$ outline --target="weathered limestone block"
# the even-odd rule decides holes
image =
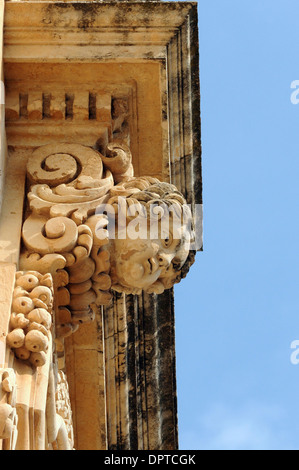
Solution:
[[[7,121],[16,121],[19,119],[20,111],[20,101],[19,94],[17,90],[13,91],[15,92],[11,92],[6,95],[6,104],[5,117]]]
[[[98,120],[96,121],[109,122],[111,119],[111,96],[107,94],[99,93],[94,92],[96,93],[93,94],[95,106],[95,109],[91,109],[91,106],[89,106],[90,114],[92,110],[92,118]],[[90,102],[91,100],[91,93],[90,95]]]
[[[79,120],[88,121],[89,119],[89,94],[86,90],[82,92],[77,92],[74,98],[73,111],[73,115],[75,120]]]
[[[42,96],[40,92],[30,92],[28,95],[28,101],[27,105],[28,119],[32,121],[39,121],[43,119],[43,103]]]
[[[52,93],[51,92],[50,99],[51,97],[49,109],[50,119],[52,119],[56,121],[60,121],[64,119],[65,119],[66,110],[66,106],[65,93],[57,91],[56,91]]]

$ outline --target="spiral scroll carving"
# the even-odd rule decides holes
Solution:
[[[60,216],[71,217],[77,225],[82,224],[103,200],[108,191],[114,184],[113,175],[109,169],[104,169],[102,161],[102,155],[94,149],[77,144],[61,143],[63,144],[52,144],[41,147],[34,151],[29,159],[27,167],[27,174],[29,182],[33,185],[28,196],[30,208],[34,214],[50,217],[56,217]]]
[[[30,251],[45,255],[45,254],[70,252],[76,245],[78,237],[78,227],[72,220],[65,217],[58,217],[48,220],[43,217],[38,217],[34,215],[30,215],[23,224],[23,240],[26,248]]]

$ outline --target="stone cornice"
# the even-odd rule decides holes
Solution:
[[[72,2],[18,2],[8,1],[6,5],[4,33],[5,52],[4,59],[13,60],[18,54],[18,46],[26,47],[26,54],[23,59],[38,59],[43,57],[46,49],[48,60],[51,56],[50,48],[54,59],[58,60],[66,55],[69,60],[91,60],[131,58],[147,59],[160,58],[165,58],[167,54],[167,46],[186,21],[191,11],[196,7],[196,3],[188,2],[175,3],[159,2],[135,2],[131,4],[126,3]],[[72,49],[74,45],[78,46],[77,50]]]

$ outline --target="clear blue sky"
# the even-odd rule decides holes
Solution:
[[[298,291],[299,269],[298,241],[299,161],[299,106],[291,103],[291,82],[299,79],[299,43],[298,0],[199,0],[201,105],[204,195],[204,252],[197,255],[197,260],[187,278],[176,287],[176,327],[180,446],[184,449],[299,449],[299,366],[290,364],[291,342],[299,338],[299,302]]]

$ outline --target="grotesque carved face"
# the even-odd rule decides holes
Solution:
[[[96,238],[107,238],[109,244],[110,264],[110,273],[113,289],[119,292],[124,292],[130,294],[140,294],[142,291],[159,294],[181,280],[189,264],[189,257],[193,235],[193,221],[191,211],[184,198],[172,184],[158,182],[155,178],[147,177],[129,179],[113,187],[105,204],[97,210],[97,216],[104,216],[103,222],[99,222],[95,230]],[[101,236],[101,229],[104,225],[106,228]]]
[[[190,247],[190,238],[185,226],[180,229],[180,239],[177,232],[175,239],[170,229],[167,238],[159,238],[151,239],[149,235],[143,239],[138,238],[134,240],[128,238],[124,239],[120,239],[116,238],[113,242],[113,246],[111,256],[111,264],[113,268],[114,277],[119,285],[134,293],[143,290],[149,293],[161,293],[166,289],[172,287],[179,275],[180,271],[188,256]]]

